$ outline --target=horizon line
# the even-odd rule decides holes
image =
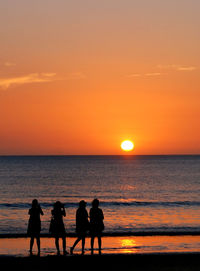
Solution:
[[[200,152],[199,154],[184,153],[186,154],[0,154],[0,157],[36,157],[45,157],[49,156],[62,157],[66,156],[67,157],[79,156],[79,157],[83,156],[84,157],[89,156],[93,157],[98,156],[122,156],[126,157],[135,156],[200,156]]]

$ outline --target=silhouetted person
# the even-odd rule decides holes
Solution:
[[[92,207],[90,210],[90,225],[91,243],[91,254],[93,254],[94,238],[97,237],[98,239],[99,254],[101,254],[101,238],[102,232],[104,229],[104,225],[103,221],[104,217],[103,212],[99,207],[98,209],[99,204],[99,200],[98,199],[94,199],[92,203]]]
[[[66,214],[65,209],[63,204],[59,201],[57,201],[54,205],[54,207],[52,211],[51,210],[52,216],[52,218],[50,227],[50,231],[55,238],[55,243],[57,251],[57,254],[60,255],[59,242],[59,238],[62,238],[63,244],[63,253],[64,255],[67,254],[66,247],[66,235],[65,228],[63,220],[63,215],[65,218]]]
[[[40,255],[40,238],[41,224],[40,215],[43,215],[43,212],[36,198],[32,202],[32,207],[30,208],[28,213],[30,216],[28,224],[27,234],[31,237],[30,242],[30,254],[32,254],[32,250],[34,242],[35,237],[36,238],[38,250],[38,255]]]
[[[75,241],[73,245],[70,249],[70,253],[73,254],[73,251],[75,247],[79,242],[81,239],[82,241],[82,256],[84,253],[85,241],[86,233],[89,229],[88,213],[86,209],[86,205],[87,203],[83,200],[82,199],[79,203],[79,207],[76,212],[76,228],[77,236],[78,236],[76,241]]]

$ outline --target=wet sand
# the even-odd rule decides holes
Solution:
[[[98,256],[98,255],[90,256],[92,255],[78,256],[75,255],[71,256],[53,256],[39,257],[35,256],[29,257],[22,257],[0,256],[0,262],[1,270],[21,270],[19,271],[27,270],[31,271],[54,270],[94,270],[128,270],[141,271],[145,270],[152,271],[179,271],[177,270],[186,271],[195,271],[200,270],[200,254],[190,253],[178,254],[180,253],[174,254],[168,253],[166,254],[120,254],[116,255],[110,254]]]
[[[41,238],[41,257],[37,256],[36,246],[34,246],[33,256],[29,256],[29,238],[0,238],[0,264],[1,270],[25,270],[29,271],[52,270],[64,269],[69,270],[111,270],[120,270],[124,271],[128,270],[141,271],[145,270],[150,271],[187,271],[200,270],[200,236],[120,236],[116,237],[102,237],[102,254],[100,257],[95,249],[95,255],[90,256],[90,239],[86,237],[86,248],[85,255],[81,257],[81,244],[78,245],[74,255],[60,256],[56,256],[56,250],[53,238]],[[76,239],[74,237],[67,237],[67,251]],[[95,242],[95,247],[98,245]]]
[[[200,252],[200,236],[120,236],[116,237],[108,236],[104,236],[102,239],[102,254],[135,254],[158,253],[193,253]],[[29,246],[30,238],[0,238],[0,256],[16,256],[25,257],[29,256]],[[41,237],[41,257],[50,256],[55,256],[56,254],[55,243],[54,238]],[[72,246],[75,240],[75,237],[66,237],[67,245],[67,251]],[[88,255],[90,254],[90,238],[86,238],[85,250],[85,254]],[[73,253],[80,254],[81,252],[81,241],[75,249]],[[36,244],[34,244],[33,251],[34,255],[37,254]],[[95,239],[94,247],[97,248],[97,240]],[[62,243],[60,239],[60,251],[62,247]],[[97,253],[96,249],[94,253]]]

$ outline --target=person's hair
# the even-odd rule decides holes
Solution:
[[[92,202],[92,206],[94,207],[98,207],[99,205],[99,200],[98,199],[94,199]]]
[[[54,209],[60,209],[62,207],[62,203],[60,201],[56,201],[56,203],[54,203]]]
[[[83,200],[82,199],[79,203],[79,207],[85,207],[86,206],[86,202]]]
[[[38,200],[36,199],[35,198],[32,202],[32,206],[33,208],[38,206]]]

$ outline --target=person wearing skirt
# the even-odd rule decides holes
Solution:
[[[63,254],[65,255],[67,254],[66,247],[66,235],[65,228],[64,224],[63,219],[66,215],[65,209],[63,204],[59,201],[57,201],[54,205],[52,212],[51,210],[52,216],[52,217],[49,230],[51,233],[55,238],[55,243],[57,251],[57,254],[60,255],[59,240],[59,238],[62,238],[63,246]]]
[[[30,208],[28,213],[30,216],[28,223],[28,227],[27,232],[28,236],[30,236],[30,254],[32,254],[32,250],[34,242],[34,239],[36,239],[37,243],[38,251],[38,255],[40,255],[40,238],[41,224],[40,215],[43,215],[43,212],[36,198],[32,202],[32,207]]]

